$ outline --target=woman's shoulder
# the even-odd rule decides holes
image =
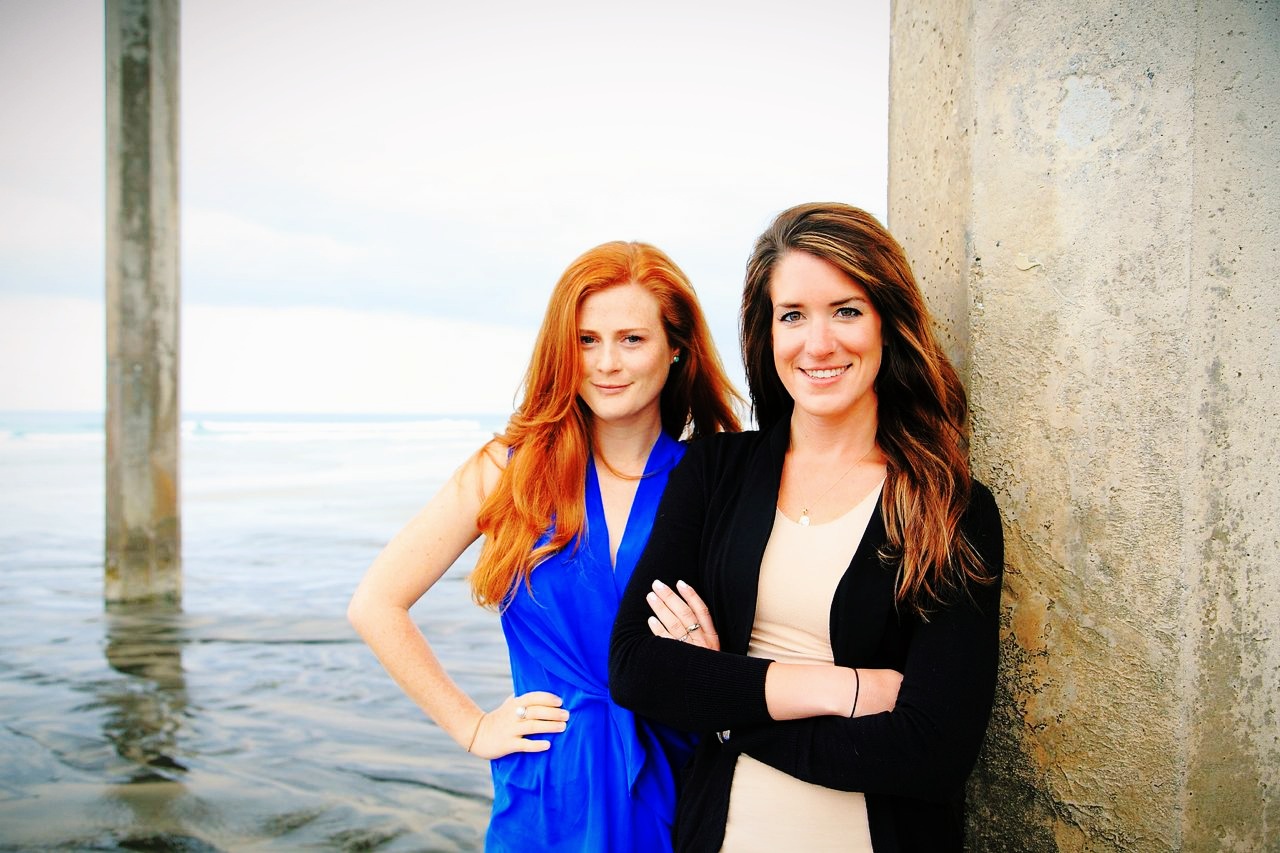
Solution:
[[[961,519],[961,528],[965,537],[976,550],[992,576],[998,579],[1003,573],[1003,527],[998,505],[992,491],[981,481],[974,479],[971,484],[969,501]]]
[[[761,475],[761,471],[771,470],[773,466],[762,465],[761,452],[769,452],[766,433],[754,431],[734,433],[719,433],[699,438],[691,442],[683,460],[673,474],[677,481],[688,486],[698,485],[704,494],[718,493],[724,495],[735,494]]]
[[[993,493],[982,481],[972,477],[970,484],[969,499],[965,515],[989,520],[993,519],[998,524],[1000,519],[999,508]]]
[[[734,460],[752,454],[761,443],[765,434],[757,430],[738,432],[720,432],[688,440],[686,458],[691,457],[702,461],[715,463]]]
[[[474,491],[482,504],[486,500],[496,487],[509,463],[513,448],[507,444],[499,437],[495,437],[476,450],[454,473],[454,478],[461,487]]]

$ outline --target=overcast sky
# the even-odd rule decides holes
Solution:
[[[661,246],[691,275],[727,364],[738,379],[736,312],[744,262],[755,237],[777,211],[801,201],[841,199],[885,216],[889,0],[800,0],[796,2],[500,2],[469,4],[392,0],[186,0],[181,7],[183,406],[186,411],[495,413],[510,410],[550,288],[573,257],[607,239],[640,239]],[[84,0],[0,0],[0,409],[100,410],[103,397],[103,3]]]

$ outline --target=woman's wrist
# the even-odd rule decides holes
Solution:
[[[466,750],[469,754],[475,745],[480,729],[486,715],[484,712],[481,712],[477,718],[472,733],[466,746]]]
[[[856,670],[858,676],[855,697],[855,703],[850,716],[856,717],[876,714],[894,710],[903,674],[891,669],[863,668]]]
[[[859,674],[850,667],[827,665],[781,664],[774,662],[767,668],[765,681],[766,699],[770,716],[776,720],[783,720],[822,716],[851,716],[859,684]]]
[[[834,716],[852,717],[855,712],[860,688],[860,677],[857,669],[849,667],[838,666],[832,668],[837,670],[832,679],[832,685],[834,705],[828,713]]]

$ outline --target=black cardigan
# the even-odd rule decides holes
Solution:
[[[695,442],[670,478],[648,545],[624,594],[611,642],[609,683],[615,702],[669,725],[706,734],[686,771],[676,815],[676,850],[712,852],[721,848],[736,757],[742,752],[804,781],[865,794],[873,844],[877,852],[961,850],[963,842],[963,792],[984,735],[995,689],[1003,544],[999,512],[989,490],[975,481],[961,528],[996,581],[970,585],[923,620],[908,608],[894,606],[895,571],[876,556],[886,537],[878,506],[831,603],[830,631],[835,664],[853,667],[892,668],[904,673],[895,711],[851,719],[829,716],[777,723],[768,716],[763,688],[769,660],[745,656],[754,619],[760,562],[773,525],[782,466],[790,435],[786,419],[767,431],[715,435]],[[721,652],[651,636],[645,595],[657,578],[674,587],[677,578],[690,583],[707,601],[721,639]],[[732,731],[724,745],[710,732]]]

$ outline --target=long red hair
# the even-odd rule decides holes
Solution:
[[[477,524],[486,540],[470,580],[474,599],[483,606],[501,609],[519,582],[526,582],[537,562],[572,543],[585,525],[585,470],[592,453],[592,413],[577,395],[583,376],[578,330],[578,312],[585,297],[609,287],[637,282],[656,296],[668,342],[680,355],[672,365],[660,398],[662,430],[673,437],[695,438],[715,431],[737,431],[740,427],[732,402],[739,397],[726,376],[694,290],[684,274],[667,255],[651,245],[635,242],[610,242],[585,252],[570,265],[554,288],[524,381],[524,397],[504,432],[479,453],[510,453],[498,483],[481,507]],[[549,540],[535,549],[536,543],[555,522]]]

